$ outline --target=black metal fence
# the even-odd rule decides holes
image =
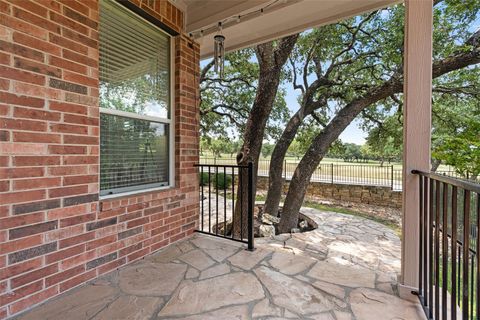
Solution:
[[[480,291],[480,265],[478,255],[480,251],[480,240],[478,236],[480,227],[480,185],[437,174],[412,171],[420,176],[420,211],[419,224],[420,228],[419,253],[419,290],[418,294],[428,319],[438,320],[443,319],[479,319],[480,315],[479,295]]]
[[[254,209],[253,180],[253,163],[247,165],[211,164],[200,164],[194,165],[199,168],[200,190],[200,217],[199,228],[195,231],[240,242],[248,244],[248,250],[254,250],[253,213]]]
[[[330,164],[320,164],[312,175],[311,181],[335,184],[350,184],[388,187],[394,190],[401,190],[402,186],[402,169],[395,168],[392,164],[383,166],[378,165],[344,164],[328,163]],[[232,158],[224,158],[202,157],[202,162],[212,164],[221,165],[231,165],[236,163],[236,160]],[[285,179],[290,179],[298,165],[299,161],[285,161],[283,167],[283,175]],[[258,171],[258,176],[269,176],[270,160],[259,160]]]

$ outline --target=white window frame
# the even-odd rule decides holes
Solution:
[[[164,118],[127,112],[118,110],[99,107],[100,114],[114,115],[134,119],[145,120],[158,123],[168,124],[169,146],[168,145],[169,173],[169,178],[168,185],[159,185],[160,183],[147,184],[143,185],[146,188],[141,188],[142,185],[118,188],[118,192],[110,194],[99,195],[99,199],[101,200],[137,194],[175,188],[175,110],[175,42],[175,38],[163,30],[158,26],[152,23],[134,12],[131,13],[134,14],[139,18],[152,26],[169,37],[170,52],[169,61],[170,66],[169,75],[170,73],[169,89],[170,93],[169,98],[169,108],[168,113],[170,118]],[[118,3],[114,2],[124,10],[130,10]],[[99,158],[101,158],[101,151],[99,148]],[[99,123],[99,128],[102,126]],[[128,190],[134,188],[134,190]]]

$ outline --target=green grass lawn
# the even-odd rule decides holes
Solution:
[[[393,180],[398,182],[402,180],[402,163],[384,163],[382,167],[378,161],[358,162],[346,162],[341,159],[324,158],[313,175],[313,179],[330,180],[332,175],[332,170],[331,166],[333,163],[333,175],[336,182],[347,183],[352,181],[358,183],[389,186],[392,178],[392,167],[394,171]],[[214,158],[212,154],[205,153],[200,158],[201,163],[214,164],[236,164],[236,160],[229,155],[231,154],[225,154],[220,157]],[[283,170],[291,177],[300,159],[293,157],[286,157],[287,166]],[[260,158],[258,167],[260,175],[268,175],[269,165],[270,158]],[[452,170],[447,166],[442,166],[438,169],[441,171]]]

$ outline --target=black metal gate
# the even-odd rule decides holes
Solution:
[[[253,214],[254,210],[253,179],[253,162],[247,165],[227,165],[205,164],[195,164],[199,169],[200,199],[200,217],[199,228],[195,231],[202,233],[248,244],[248,250],[254,250]]]

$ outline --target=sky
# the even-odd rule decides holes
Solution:
[[[359,120],[354,120],[344,131],[340,136],[340,139],[345,143],[353,143],[363,145],[368,134],[362,130],[359,126]],[[298,99],[297,99],[300,94],[300,91],[294,90],[292,84],[287,82],[283,84],[286,91],[286,102],[288,107],[292,114],[296,112],[299,108]]]

